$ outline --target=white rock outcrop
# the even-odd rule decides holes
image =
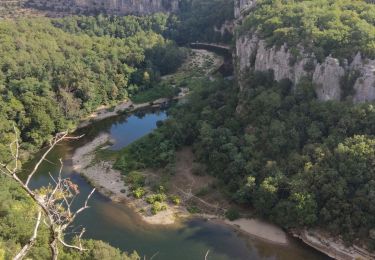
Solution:
[[[259,71],[264,71],[273,70],[275,80],[289,79],[296,85],[302,78],[306,77],[311,79],[315,85],[318,98],[325,101],[330,100],[341,100],[341,85],[346,74],[355,71],[358,75],[353,87],[355,92],[351,99],[355,102],[375,101],[375,60],[371,60],[363,58],[358,53],[351,63],[346,60],[339,62],[339,60],[330,56],[325,58],[323,62],[319,63],[313,54],[308,53],[301,47],[297,48],[298,55],[292,53],[285,43],[282,47],[267,47],[265,41],[260,39],[255,35],[240,35],[236,41],[237,76],[245,75],[251,69]],[[240,88],[243,89],[244,87],[240,80]]]
[[[235,0],[235,18],[237,19],[241,18],[242,15],[256,6],[256,0]]]
[[[328,56],[322,64],[317,64],[313,76],[313,82],[317,85],[315,90],[317,95],[319,99],[324,101],[331,100],[341,100],[341,81],[345,74],[345,68],[341,67],[338,60]]]
[[[178,10],[179,4],[179,0],[28,0],[27,5],[31,7],[48,10],[68,12],[71,13],[86,13],[104,12],[121,15],[128,14],[138,14],[143,15],[158,12],[174,12]]]

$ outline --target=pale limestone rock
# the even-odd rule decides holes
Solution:
[[[231,21],[226,20],[220,27],[215,26],[214,29],[215,32],[219,32],[221,35],[222,36],[227,32],[231,33],[232,35],[234,32],[234,22],[233,20]]]
[[[236,0],[235,3],[235,18],[237,19],[241,17],[243,13],[248,12],[246,11],[250,10],[256,6],[256,0]]]
[[[253,55],[255,58],[258,48],[258,43],[259,41],[257,37],[253,37],[241,36],[236,42],[236,56],[237,58],[240,71],[244,71],[251,66],[252,66],[251,61]]]
[[[341,96],[341,87],[340,85],[342,77],[345,75],[345,69],[339,65],[339,60],[331,57],[327,57],[323,63],[316,66],[313,76],[313,81],[316,85],[316,93],[319,99],[324,101],[329,100],[340,100]]]
[[[359,76],[356,81],[354,85],[355,94],[353,98],[353,102],[360,102],[371,101],[375,100],[375,60],[366,59],[362,57],[359,52],[354,58],[352,62],[349,67],[350,70],[359,72]]]
[[[341,86],[344,75],[353,71],[358,71],[360,75],[353,86],[355,93],[351,99],[355,102],[375,101],[375,60],[363,59],[360,54],[357,54],[349,66],[347,60],[343,60],[341,65],[338,59],[331,57],[327,57],[322,63],[318,63],[313,54],[305,53],[302,47],[298,47],[299,53],[298,58],[292,62],[293,56],[285,43],[281,48],[275,47],[267,48],[264,40],[260,40],[256,35],[243,35],[238,37],[236,44],[237,75],[244,75],[251,69],[262,71],[272,70],[274,73],[275,80],[279,81],[286,78],[291,80],[295,85],[299,83],[303,77],[311,78],[316,87],[316,92],[319,100],[340,100],[341,96]],[[245,87],[240,80],[239,84],[241,89]],[[310,67],[311,71],[307,71],[305,67]]]
[[[141,14],[141,15],[154,13],[157,12],[174,12],[178,10],[179,0],[171,0],[167,1],[161,0],[29,0],[28,3],[29,6],[49,10],[70,12],[75,13],[104,11],[108,13],[121,15],[128,14]]]

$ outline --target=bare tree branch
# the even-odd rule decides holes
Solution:
[[[37,220],[34,229],[32,237],[29,239],[28,243],[24,245],[20,252],[14,257],[14,260],[19,260],[26,256],[27,254],[35,243],[37,238],[38,229],[40,225],[42,214],[41,210],[39,210],[38,213]]]
[[[209,254],[210,250],[207,250],[205,257],[205,260],[209,259],[207,258]]]
[[[17,172],[19,169],[19,142],[17,134],[17,130],[14,125],[15,140],[9,145],[13,163],[13,167],[10,166],[10,163],[0,163],[0,173],[12,178],[17,182],[36,203],[39,207],[38,215],[33,234],[29,241],[13,259],[18,260],[23,259],[27,254],[35,243],[38,233],[38,229],[40,225],[43,213],[46,218],[42,221],[48,226],[51,236],[50,244],[52,255],[52,259],[57,259],[59,252],[58,245],[59,243],[66,247],[76,249],[80,251],[86,250],[82,247],[81,239],[85,231],[83,228],[78,237],[78,246],[69,244],[64,241],[64,233],[80,213],[89,207],[88,203],[95,190],[94,188],[87,197],[83,206],[74,212],[71,209],[74,199],[79,193],[78,186],[72,182],[69,178],[62,178],[63,163],[61,159],[59,172],[56,179],[50,174],[53,184],[49,184],[41,193],[39,190],[32,190],[29,186],[30,182],[42,163],[46,158],[50,151],[60,142],[64,140],[76,140],[83,136],[73,137],[68,136],[68,132],[58,133],[50,142],[50,146],[41,157],[31,172],[27,176],[25,183],[18,177]]]

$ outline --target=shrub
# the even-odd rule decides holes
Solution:
[[[233,221],[239,218],[240,216],[239,212],[236,209],[232,208],[228,210],[227,210],[225,214],[225,217],[231,221]]]
[[[194,206],[191,206],[187,207],[188,212],[192,214],[198,213],[202,212],[201,211],[198,207],[193,205]]]
[[[160,194],[153,194],[149,196],[146,198],[146,202],[148,202],[150,204],[154,204],[156,202],[164,202],[166,200],[167,196],[163,193],[158,193]]]
[[[156,201],[152,204],[151,211],[153,215],[154,213],[154,215],[161,211],[166,210],[167,208],[167,206],[165,204],[158,201]]]
[[[131,171],[131,172],[127,174],[125,178],[126,182],[132,185],[134,189],[138,188],[139,187],[143,187],[145,183],[145,177],[139,172],[135,171]]]
[[[134,197],[138,199],[142,198],[145,194],[147,192],[141,187],[139,187],[132,191]]]
[[[175,205],[180,205],[181,201],[180,197],[176,195],[172,195],[171,194],[170,199]]]

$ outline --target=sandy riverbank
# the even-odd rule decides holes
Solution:
[[[228,225],[234,226],[237,229],[245,233],[260,239],[277,244],[282,245],[288,245],[287,234],[279,227],[273,224],[264,221],[259,219],[248,219],[242,218],[233,221],[225,220],[223,221]]]
[[[135,211],[139,213],[141,217],[146,223],[156,225],[170,225],[175,224],[178,219],[194,216],[189,214],[183,206],[168,205],[168,210],[162,211],[155,215],[150,214],[146,207],[150,207],[143,199],[136,199],[130,196],[129,187],[125,184],[120,172],[112,168],[112,162],[93,162],[95,155],[95,150],[111,142],[109,134],[102,134],[90,142],[77,149],[72,157],[73,169],[83,175],[91,184],[97,188],[99,192],[108,197],[112,200],[118,202],[126,203],[132,207]],[[201,216],[217,223],[229,225],[245,233],[264,240],[274,243],[285,245],[287,244],[287,240],[285,232],[279,228],[275,226],[259,220],[253,219],[240,219],[232,222],[213,215]]]
[[[96,111],[92,113],[81,121],[81,122],[77,127],[77,129],[82,128],[88,126],[94,122],[103,120],[104,119],[114,117],[126,111],[133,112],[140,109],[150,108],[154,107],[155,108],[160,107],[164,104],[168,103],[171,99],[166,98],[160,98],[150,102],[136,104],[129,100],[122,101],[113,107],[107,106],[100,106]],[[188,94],[188,90],[182,89],[180,94],[172,99],[172,100],[176,100],[181,98]]]
[[[99,192],[116,202],[121,202],[126,203],[137,211],[145,222],[155,225],[170,225],[176,223],[177,218],[187,216],[187,211],[182,207],[172,205],[168,205],[168,209],[153,216],[150,212],[150,205],[141,199],[136,199],[130,196],[130,190],[124,181],[120,172],[112,168],[113,162],[106,162],[102,161],[94,163],[95,155],[95,150],[111,142],[109,134],[101,134],[91,142],[77,149],[76,150],[72,158],[73,169],[84,176],[92,186],[96,187]]]

